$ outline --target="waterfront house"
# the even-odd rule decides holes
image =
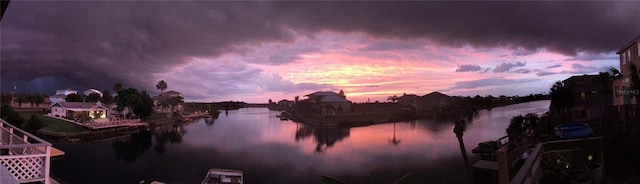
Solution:
[[[59,95],[66,95],[64,96],[71,94],[77,94],[78,91],[77,90],[69,89],[59,89],[61,90],[56,90],[56,93],[54,94]]]
[[[51,105],[51,116],[68,118],[69,119],[81,120],[85,118],[98,119],[106,119],[108,112],[108,108],[99,102],[93,103],[95,102],[58,102]]]
[[[411,106],[416,107],[417,105],[419,96],[414,94],[406,94],[406,93],[401,96],[397,98],[398,104],[400,104],[404,106]]]
[[[439,110],[443,107],[447,105],[452,98],[450,96],[443,94],[439,92],[434,92],[427,94],[418,98],[417,102],[418,108],[418,110],[422,111],[426,111],[435,112]]]
[[[95,89],[88,89],[86,90],[82,93],[86,96],[89,96],[90,94],[94,94],[94,93],[99,95],[101,98],[103,95],[104,94],[100,91]]]
[[[61,90],[56,90],[56,93],[53,95],[49,97],[49,101],[50,100],[52,104],[54,104],[58,102],[66,102],[65,98],[70,94],[77,94],[77,92],[76,90],[68,89],[59,89]]]
[[[66,99],[66,95],[58,94],[50,96],[49,97],[49,101],[52,103],[62,102],[66,102],[65,97]]]
[[[315,103],[314,107],[320,110],[320,115],[325,116],[334,116],[338,114],[347,112],[351,111],[351,106],[352,102],[346,99],[345,96],[331,91],[320,91],[305,95],[310,103]]]
[[[576,122],[592,123],[601,119],[602,113],[602,107],[612,104],[612,99],[610,95],[610,92],[606,84],[607,79],[603,79],[600,75],[584,75],[580,76],[573,76],[561,82],[569,89],[571,96],[571,104],[568,104],[568,109],[567,116],[569,117],[569,121]]]
[[[282,99],[284,100],[281,100],[277,102],[278,106],[285,108],[292,108],[295,103],[294,101],[289,101],[291,100]]]
[[[155,108],[155,112],[160,113],[167,113],[172,111],[170,110],[178,110],[182,109],[182,105],[180,103],[176,106],[171,107],[171,103],[169,103],[169,100],[177,97],[182,98],[182,93],[175,91],[171,90],[160,94],[160,95],[152,97]]]
[[[622,75],[622,77],[613,81],[613,105],[621,105],[636,104],[639,100],[633,98],[633,93],[640,93],[640,91],[633,91],[630,89],[631,83],[629,76],[631,73],[628,66],[632,63],[640,67],[640,36],[634,39],[616,52],[619,56],[620,60],[620,72]]]

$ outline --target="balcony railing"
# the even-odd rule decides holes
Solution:
[[[45,184],[49,184],[51,143],[45,141],[14,126],[0,119],[0,164],[4,165],[7,169],[19,183],[40,182]]]

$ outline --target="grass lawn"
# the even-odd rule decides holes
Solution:
[[[31,115],[35,115],[39,116],[42,120],[44,124],[43,130],[47,130],[52,132],[65,133],[76,133],[89,132],[89,130],[85,128],[75,124],[68,122],[44,116],[40,113],[26,112],[22,113],[18,113],[24,118],[25,122],[25,123],[30,119]]]

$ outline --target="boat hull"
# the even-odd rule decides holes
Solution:
[[[207,174],[205,178],[202,182],[202,184],[243,184],[243,171],[239,170],[225,169],[210,169]]]

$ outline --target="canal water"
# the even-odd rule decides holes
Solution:
[[[466,174],[458,143],[450,125],[424,120],[383,124],[362,127],[342,128],[316,127],[290,121],[282,121],[276,117],[277,112],[262,108],[246,108],[238,110],[223,112],[218,119],[203,119],[180,126],[170,126],[137,133],[130,136],[97,142],[83,143],[70,143],[54,141],[54,146],[66,152],[66,156],[52,160],[51,175],[67,183],[80,184],[93,183],[122,184],[158,181],[169,183],[200,183],[209,168],[224,168],[244,170],[245,183],[321,183],[321,176],[328,176],[349,183],[390,183],[406,175],[411,173],[425,183],[447,183],[465,181]],[[479,111],[480,115],[464,134],[464,141],[468,152],[474,161],[478,158],[469,152],[480,142],[497,139],[505,135],[505,130],[511,117],[521,114],[546,112],[550,101],[538,101]]]

